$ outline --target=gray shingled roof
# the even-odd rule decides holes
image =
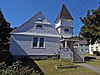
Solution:
[[[43,14],[42,12],[37,13],[35,16],[32,17],[33,17],[23,24],[17,28],[18,28],[11,32],[11,34],[16,34],[16,35],[30,35],[30,36],[33,36],[34,35],[35,36],[59,37],[60,38],[61,36],[51,24],[49,21]],[[43,28],[37,28],[35,26],[39,24],[43,26]],[[41,18],[41,21],[38,19]],[[41,21],[43,21],[41,22]]]
[[[64,4],[63,4],[61,9],[57,17],[55,22],[60,19],[72,19],[73,21],[73,18],[69,12]]]

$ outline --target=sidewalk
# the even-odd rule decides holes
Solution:
[[[90,70],[94,71],[98,73],[100,73],[100,68],[93,66],[89,65],[85,63],[80,63],[79,65],[84,67]]]

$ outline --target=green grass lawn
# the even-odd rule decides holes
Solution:
[[[94,59],[86,62],[88,63],[86,64],[92,65],[98,67],[100,67],[100,60]]]
[[[59,60],[42,60],[38,61],[35,61],[37,64],[45,74],[46,75],[100,75],[100,74],[97,73],[90,70],[86,69],[82,67],[77,67],[76,69],[74,68],[61,69],[57,69],[56,70],[55,65],[59,64]]]

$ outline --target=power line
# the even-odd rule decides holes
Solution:
[[[84,10],[78,15],[79,17],[83,12]],[[80,25],[81,21],[80,23],[76,23],[79,25]],[[90,5],[92,4],[92,1],[90,2],[91,4]],[[90,7],[89,6],[87,7],[86,8]],[[87,9],[85,9],[85,10],[86,10]]]
[[[80,5],[82,0],[80,0],[76,5],[73,10],[72,12],[74,12],[76,8]]]
[[[66,4],[67,3],[68,3],[70,8],[71,8],[71,6],[70,2],[71,4],[70,0],[67,0]],[[73,10],[71,9],[70,9],[71,11]]]
[[[81,21],[78,23],[74,25],[78,25],[74,28],[76,29],[77,27],[78,29],[81,23]]]
[[[89,9],[89,6],[85,6],[87,7],[83,10],[82,11],[81,13],[77,15],[77,19],[88,7]],[[92,4],[92,0],[89,4],[90,6]]]
[[[90,7],[91,3],[92,5],[92,0],[89,4],[90,5],[85,7],[87,8],[85,10]],[[79,17],[83,12],[84,10],[78,15]],[[75,26],[78,28],[77,26],[79,26],[81,22],[77,23],[79,25]],[[80,32],[78,31],[76,32],[74,33],[76,33]],[[75,25],[76,25],[76,24],[75,23]]]
[[[81,23],[80,21],[79,24],[78,22],[76,27],[79,28],[79,27]],[[76,32],[74,33],[79,33],[80,30],[79,30]],[[75,27],[75,29],[76,29],[76,28]]]
[[[83,8],[85,8],[83,7],[87,4],[88,0],[86,2],[85,1],[81,7],[80,5],[80,7],[77,11],[76,13],[75,11],[74,16],[78,13],[77,12],[81,12],[79,11]]]
[[[89,7],[93,2],[92,1],[88,4],[90,5],[87,5],[85,9],[81,11],[81,13],[76,16],[79,17],[88,7],[89,9]]]
[[[88,2],[87,2],[88,0],[81,5],[80,8],[77,9],[77,11],[75,11],[75,13],[74,13],[75,16],[78,16],[76,18],[78,18],[81,14],[84,13],[85,10],[90,7],[93,1],[92,1],[88,4]],[[81,3],[82,0],[80,0],[76,5],[73,10],[71,8],[72,12],[74,12],[74,10],[76,10],[77,6],[79,6]],[[81,24],[81,21],[74,25],[77,25],[77,26],[75,26],[75,29],[78,28],[80,25]],[[68,2],[69,5],[70,5],[70,7],[72,6],[70,5],[71,2]],[[75,33],[79,33],[79,30],[76,32]],[[80,12],[79,14],[76,13]],[[98,2],[99,2],[99,1]],[[80,11],[81,11],[81,12]],[[77,15],[76,14],[77,14]]]

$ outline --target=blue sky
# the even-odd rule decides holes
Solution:
[[[100,0],[0,0],[0,7],[3,13],[5,18],[11,25],[11,27],[17,27],[21,25],[21,24],[25,22],[33,16],[40,11],[42,11],[45,16],[49,19],[53,26],[54,24],[54,22],[57,16],[59,11],[60,11],[62,4],[65,4],[67,8],[73,17],[74,19],[73,25],[74,27],[74,35],[78,35],[80,31],[80,29],[82,26],[83,25],[80,20],[79,17],[84,17],[86,16],[86,12],[89,8],[89,10],[96,9],[98,8]]]

